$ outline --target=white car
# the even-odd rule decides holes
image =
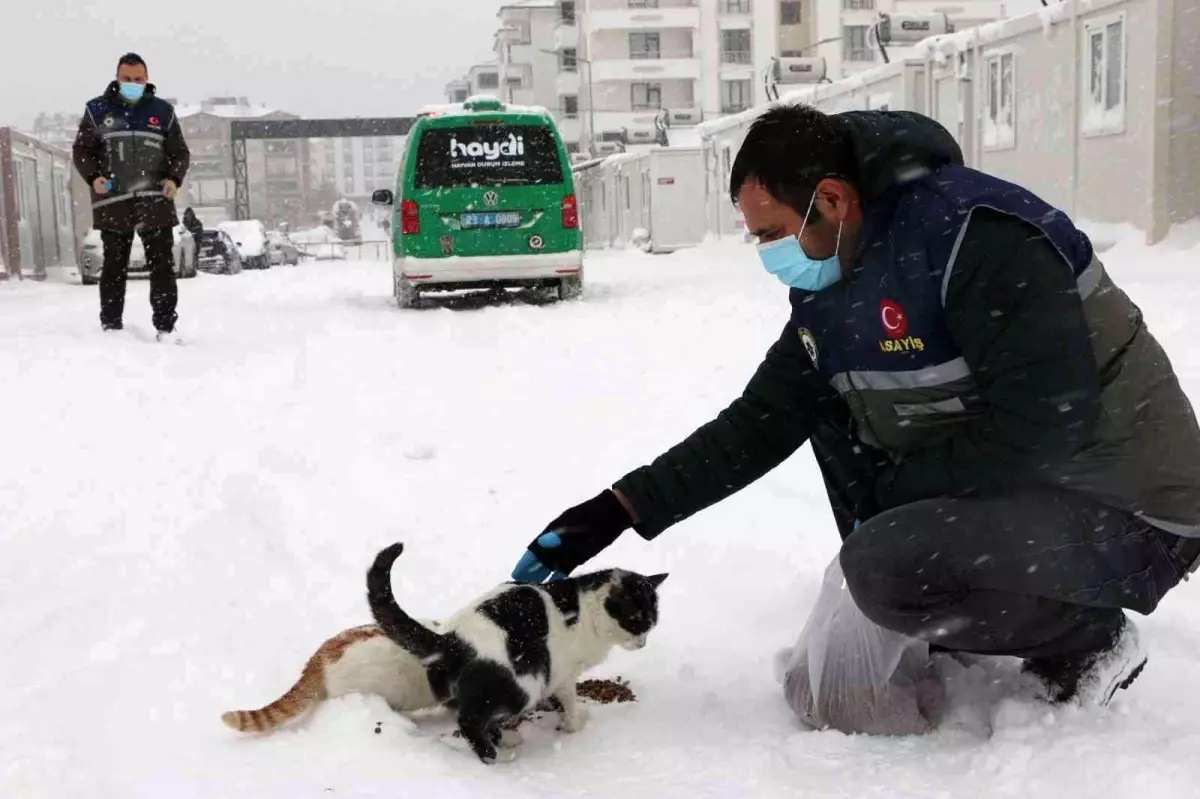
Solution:
[[[238,220],[218,223],[217,228],[227,233],[237,246],[244,269],[268,269],[271,265],[270,248],[267,232],[262,222],[257,220]]]
[[[90,285],[98,282],[103,270],[104,250],[101,231],[93,228],[85,236],[79,258],[79,271],[83,285]],[[181,224],[173,228],[174,244],[174,270],[177,278],[193,278],[197,275],[196,262],[196,243],[192,235]],[[140,236],[135,235],[132,243],[127,274],[132,277],[149,276],[149,270],[146,260],[144,246]]]
[[[330,228],[323,225],[316,228],[294,232],[290,238],[304,256],[313,258],[317,260],[340,260],[346,258],[346,249],[344,244]]]

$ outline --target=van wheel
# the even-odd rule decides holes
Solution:
[[[395,295],[398,307],[402,309],[410,309],[415,307],[418,301],[419,295],[419,290],[409,281],[398,277],[395,281]]]
[[[566,301],[579,299],[583,293],[583,276],[581,274],[560,279],[558,290],[558,296],[560,300]]]

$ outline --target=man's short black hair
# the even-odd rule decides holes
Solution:
[[[130,52],[121,56],[118,62],[117,72],[121,66],[138,66],[147,67],[146,63],[142,57],[136,53]]]
[[[775,106],[760,116],[751,126],[733,164],[730,180],[731,197],[735,203],[742,188],[750,179],[759,182],[773,198],[804,216],[808,210],[818,182],[827,177],[838,177],[853,182],[855,170],[852,145],[847,135],[833,118],[814,108],[799,103]]]

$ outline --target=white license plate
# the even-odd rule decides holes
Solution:
[[[460,219],[463,229],[480,228],[501,228],[516,227],[520,225],[521,219],[519,212],[481,212],[477,213],[462,213]]]

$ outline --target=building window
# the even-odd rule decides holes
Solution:
[[[514,44],[521,45],[527,45],[531,44],[531,24],[527,21],[518,21],[509,24],[514,29],[512,38],[507,41],[509,47]],[[509,58],[511,61],[511,49],[508,49]]]
[[[454,102],[459,103],[465,102],[469,96],[469,90],[465,89],[456,89],[454,92]]]
[[[843,58],[847,61],[865,62],[874,60],[874,53],[870,47],[868,38],[869,32],[869,26],[844,26],[843,31]]]
[[[492,72],[483,72],[478,75],[477,79],[478,85],[480,89],[495,89],[499,88],[499,77],[498,73]]]
[[[661,83],[631,83],[631,108],[636,111],[641,110],[661,109]]]
[[[562,0],[559,7],[560,15],[560,22],[569,25],[574,25],[576,22],[576,4],[574,0]]]
[[[660,34],[656,32],[631,32],[629,36],[630,58],[638,60],[649,59],[661,59],[661,43]]]
[[[752,64],[752,54],[751,33],[750,29],[721,30],[721,58],[723,63],[734,64]]]
[[[741,112],[751,107],[753,101],[752,94],[752,80],[727,80],[721,82],[721,112],[728,114]]]
[[[560,69],[565,72],[574,72],[578,70],[578,60],[576,48],[564,48],[561,52],[561,58]]]
[[[842,8],[845,10],[875,10],[875,0],[842,0]]]
[[[1084,135],[1106,135],[1123,133],[1125,126],[1125,42],[1123,17],[1110,18],[1092,21],[1085,24],[1086,45],[1085,56],[1088,60],[1085,70],[1086,89],[1085,96],[1085,111],[1082,122]]]
[[[984,147],[988,149],[1007,149],[1015,147],[1015,58],[1013,53],[1001,53],[986,57],[986,88],[983,139]]]
[[[564,118],[568,118],[573,119],[578,117],[579,111],[578,97],[573,95],[561,97],[562,111]]]
[[[751,13],[751,0],[720,0],[719,7],[720,14],[747,14]]]
[[[798,25],[802,23],[801,12],[801,4],[800,0],[783,0],[780,3],[780,25]]]

